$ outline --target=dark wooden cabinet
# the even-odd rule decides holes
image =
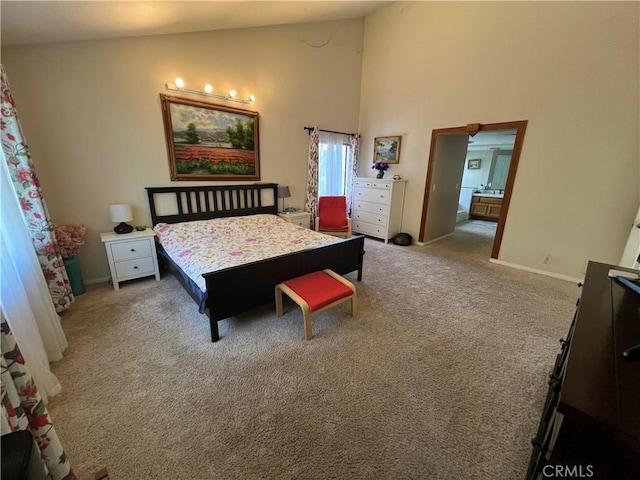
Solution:
[[[595,262],[589,262],[582,293],[578,301],[576,311],[566,339],[561,341],[561,346],[548,381],[549,387],[536,436],[532,439],[533,449],[526,479],[563,478],[587,478],[609,480],[640,480],[640,359],[630,360],[623,357],[623,352],[633,346],[640,344],[640,295],[607,275],[610,269],[632,270]]]

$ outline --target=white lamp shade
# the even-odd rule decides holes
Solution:
[[[112,222],[127,222],[133,220],[131,206],[127,204],[109,204],[110,217]]]

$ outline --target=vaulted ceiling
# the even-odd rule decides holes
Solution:
[[[335,20],[362,17],[393,2],[385,1],[159,1],[12,1],[3,0],[1,6],[1,41],[3,46],[91,40],[241,28]]]

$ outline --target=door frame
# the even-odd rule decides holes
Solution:
[[[491,258],[497,259],[499,253],[511,198],[528,120],[486,124],[469,124],[465,126],[436,129],[432,131],[426,178],[419,237],[420,242],[424,242],[426,223],[429,201],[429,195],[431,191],[432,176],[438,135],[445,135],[466,133],[472,138],[478,131],[490,131],[516,129],[516,134],[510,166],[504,192],[500,215],[498,221],[491,254]]]

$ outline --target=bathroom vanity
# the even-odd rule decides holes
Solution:
[[[504,195],[502,194],[480,193],[474,193],[472,196],[469,214],[469,218],[474,219],[478,219],[492,221],[498,221],[500,215],[502,203]]]

